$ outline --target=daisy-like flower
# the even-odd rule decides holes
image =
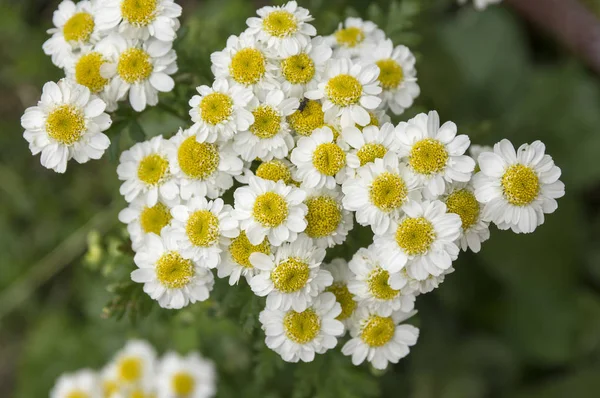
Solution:
[[[402,294],[411,294],[415,296],[428,293],[439,287],[440,284],[444,282],[446,275],[455,272],[454,268],[451,267],[438,276],[430,275],[426,279],[422,280],[415,279],[408,275],[406,268],[401,270],[402,271],[390,275],[389,284],[393,289],[401,290]]]
[[[218,266],[217,270],[219,278],[229,277],[229,284],[232,286],[238,283],[239,279],[243,276],[249,282],[254,275],[259,272],[251,263],[249,258],[252,253],[262,253],[268,255],[272,254],[272,247],[266,236],[261,243],[254,245],[250,242],[244,231],[240,231],[239,235],[231,240],[227,248],[223,251],[221,261]]]
[[[156,354],[152,346],[146,342],[141,340],[130,340],[123,349],[116,354],[114,360],[114,372],[120,388],[124,388],[128,390],[146,389],[153,385],[155,373],[156,361]]]
[[[244,184],[247,184],[250,178],[254,176],[267,180],[276,182],[281,181],[288,185],[299,186],[299,183],[294,180],[294,177],[296,173],[296,168],[290,161],[284,158],[285,159],[275,159],[268,161],[261,161],[253,173],[249,168],[245,169],[243,175],[236,177],[238,181]]]
[[[181,356],[174,352],[167,352],[161,360],[158,369],[158,376],[156,381],[158,397],[210,398],[214,396],[216,392],[216,374],[214,364],[210,361],[203,358],[196,352],[191,353],[186,356]]]
[[[386,39],[376,47],[364,51],[363,58],[366,62],[370,62],[374,63],[378,66],[380,71],[378,79],[383,90],[381,94],[382,102],[381,107],[388,107],[394,114],[398,115],[402,113],[413,104],[414,100],[420,93],[420,89],[417,83],[415,64],[415,57],[406,46],[400,45],[395,47],[390,39]]]
[[[337,337],[343,334],[344,326],[337,318],[341,312],[340,304],[336,302],[335,296],[331,293],[326,292],[316,297],[312,305],[302,311],[275,309],[265,309],[260,313],[259,318],[266,336],[265,342],[268,347],[278,353],[285,362],[310,362],[314,360],[315,354],[321,354],[337,346]]]
[[[410,294],[405,294],[398,289],[392,288],[389,283],[390,273],[381,267],[379,256],[375,247],[372,245],[367,248],[361,248],[357,251],[348,265],[354,277],[348,282],[348,288],[351,294],[353,294],[360,303],[376,311],[383,316],[389,316],[395,311],[399,311],[408,312],[414,309],[415,296]]]
[[[352,57],[357,56],[363,52],[366,48],[374,47],[385,39],[385,35],[383,31],[378,28],[376,24],[370,21],[365,21],[359,18],[348,17],[343,24],[341,22],[336,32],[327,39],[336,49],[336,56],[341,57]]]
[[[331,190],[327,189],[317,189],[307,190],[307,196],[304,202],[308,210],[305,218],[307,222],[307,226],[304,232],[308,237],[312,238],[317,246],[324,248],[332,247],[343,243],[346,239],[347,234],[353,227],[353,216],[351,212],[345,209],[342,205],[342,194],[339,188]]]
[[[298,109],[299,103],[298,98],[286,98],[282,90],[272,90],[267,93],[264,101],[256,103],[251,112],[254,120],[246,131],[239,131],[234,137],[233,148],[244,160],[249,161],[259,158],[263,160],[280,159],[286,157],[295,144],[286,118]]]
[[[342,139],[351,147],[347,157],[348,166],[353,169],[357,169],[369,163],[373,163],[377,158],[381,159],[389,152],[395,152],[399,149],[395,138],[394,127],[391,123],[386,123],[380,128],[373,126],[363,127],[362,132],[356,127],[347,127],[342,130]]]
[[[348,285],[353,280],[354,276],[350,270],[347,261],[341,258],[337,258],[326,264],[322,264],[322,267],[332,273],[333,281],[332,285],[326,288],[324,291],[334,293],[336,300],[340,305],[342,310],[336,319],[342,322],[347,327],[354,312],[358,304],[354,296],[349,290]]]
[[[323,38],[318,37],[313,39],[302,51],[294,55],[287,56],[280,61],[280,71],[282,80],[281,89],[287,94],[294,97],[302,98],[305,91],[313,90],[317,88],[325,69],[326,64],[332,55],[332,48],[324,42]]]
[[[325,114],[322,109],[322,105],[320,101],[304,99],[300,103],[299,108],[292,114],[288,118],[289,125],[296,134],[303,136],[310,136],[314,130],[324,126],[325,124]]]
[[[194,124],[191,128],[196,132],[198,141],[211,143],[217,140],[225,141],[229,140],[239,131],[246,131],[254,121],[254,116],[246,108],[254,98],[252,90],[239,85],[230,85],[226,78],[217,78],[211,87],[205,85],[197,87],[198,95],[193,96],[189,102],[191,109],[189,113]]]
[[[238,221],[231,216],[232,206],[224,204],[223,200],[219,198],[209,202],[205,197],[192,197],[185,205],[176,206],[171,210],[174,220],[171,227],[166,233],[178,242],[180,252],[182,256],[209,268],[216,268],[220,261],[222,250],[229,244],[229,238],[234,238],[239,234]]]
[[[306,235],[302,235],[292,243],[287,243],[276,249],[275,253],[271,255],[260,253],[252,253],[249,258],[252,265],[260,271],[249,282],[252,289],[255,294],[262,297],[267,296],[266,304],[268,309],[286,311],[292,308],[298,312],[304,311],[313,301],[317,295],[334,282],[331,274],[326,270],[320,267],[325,255],[325,249],[319,248]]]
[[[329,60],[324,74],[324,78],[316,90],[307,91],[304,96],[309,99],[323,99],[323,111],[341,117],[341,127],[348,127],[357,124],[361,126],[367,126],[371,120],[368,110],[375,110],[380,104],[382,99],[378,97],[382,89],[377,79],[379,74],[379,68],[373,64],[365,64],[353,63],[349,58],[338,58]]]
[[[380,259],[382,268],[392,273],[400,272],[405,266],[410,277],[420,280],[424,280],[430,275],[438,276],[451,267],[452,262],[458,257],[459,249],[454,242],[460,237],[461,219],[457,214],[446,213],[447,206],[442,201],[409,201],[403,208],[405,215],[398,223],[394,222],[390,231],[383,235],[375,235],[375,248],[381,255]]]
[[[503,0],[473,0],[474,7],[478,10],[482,11],[482,10],[486,9],[488,5],[501,3],[500,2]],[[460,4],[466,4],[468,0],[458,0],[459,5]]]
[[[97,12],[97,21],[100,29],[105,30],[110,30],[117,28],[119,33],[130,39],[135,39],[148,40],[151,36],[164,42],[172,42],[176,37],[176,32],[179,28],[180,24],[177,18],[181,16],[182,8],[172,0],[103,0]]]
[[[54,386],[50,392],[50,398],[75,398],[79,397],[94,398],[100,398],[103,396],[101,387],[97,375],[91,370],[85,368],[74,373],[62,374],[57,380]]]
[[[248,28],[246,32],[265,44],[268,49],[273,51],[279,56],[284,57],[296,55],[310,43],[310,37],[316,35],[316,29],[308,23],[314,19],[310,14],[309,10],[298,6],[296,1],[291,1],[282,6],[267,6],[263,7],[257,11],[259,18],[253,17],[247,19]]]
[[[358,365],[367,360],[377,369],[385,369],[389,363],[396,363],[402,358],[409,354],[410,347],[416,344],[419,334],[419,329],[411,325],[401,324],[416,313],[416,311],[406,313],[399,311],[395,312],[390,315],[384,315],[378,311],[370,309],[366,306],[359,306],[354,315],[350,333],[352,337],[342,348],[342,354],[352,357],[352,364]]]
[[[204,265],[184,257],[179,250],[179,243],[168,234],[163,233],[161,237],[150,235],[146,236],[145,243],[135,255],[134,260],[138,268],[131,273],[131,278],[135,282],[144,284],[144,292],[159,303],[161,307],[171,309],[180,309],[191,303],[207,300],[214,284],[213,274]]]
[[[101,76],[106,79],[110,79],[110,91],[115,92],[118,100],[123,99],[128,94],[129,101],[133,109],[139,112],[143,111],[147,105],[153,106],[158,103],[158,92],[170,92],[174,87],[174,80],[169,76],[177,71],[176,56],[171,42],[165,42],[152,38],[143,42],[135,40],[126,40],[121,35],[112,34],[105,39],[110,61],[102,64],[100,68]]]
[[[545,154],[545,146],[541,141],[536,141],[531,144],[522,144],[516,152],[511,142],[505,139],[495,145],[493,152],[484,152],[477,158],[482,171],[474,177],[475,195],[478,201],[484,203],[483,219],[493,221],[501,230],[510,228],[517,233],[531,233],[544,222],[544,214],[554,213],[558,206],[556,199],[564,196],[565,190],[564,183],[559,180],[561,172],[550,156]]]
[[[28,141],[30,150],[34,156],[41,152],[41,164],[45,167],[60,173],[66,172],[68,159],[74,158],[78,163],[84,163],[92,159],[99,159],[110,144],[110,140],[103,132],[111,126],[111,120],[108,114],[104,113],[106,105],[101,99],[91,94],[88,88],[64,79],[57,83],[49,82],[44,85],[41,98],[37,105],[26,109],[21,119],[21,125],[25,130],[23,136]]]
[[[172,144],[161,136],[156,136],[150,140],[136,144],[128,150],[123,152],[120,157],[120,163],[116,170],[120,180],[124,181],[120,188],[120,192],[128,203],[138,198],[142,198],[147,206],[155,206],[159,199],[168,202],[175,200],[179,192],[179,188],[170,171],[170,163],[167,154],[169,148]]]
[[[451,191],[443,200],[446,204],[448,213],[454,213],[459,215],[462,223],[459,241],[461,249],[465,251],[469,248],[475,253],[479,252],[481,248],[481,243],[489,239],[490,234],[488,221],[483,220],[482,215],[483,205],[477,201],[474,193],[474,189],[471,182],[467,184],[463,183],[458,183],[454,185]]]
[[[364,226],[370,225],[374,233],[381,235],[390,230],[394,221],[398,219],[403,213],[402,208],[409,200],[418,200],[422,197],[417,189],[418,182],[400,161],[394,152],[387,152],[382,159],[378,158],[357,170],[356,178],[348,178],[341,187],[344,193],[343,204],[345,209],[356,212],[356,218],[358,223]]]
[[[248,182],[248,186],[238,188],[234,193],[234,217],[240,221],[240,229],[244,231],[252,245],[260,245],[267,236],[271,244],[279,246],[284,242],[292,242],[296,240],[299,233],[304,231],[307,225],[305,218],[307,207],[303,202],[306,197],[305,191],[286,185],[280,181],[276,182],[264,180],[256,177],[251,177]]]
[[[213,199],[218,197],[225,191],[233,186],[233,177],[242,173],[244,162],[238,157],[229,144],[221,143],[198,142],[193,129],[181,130],[169,140],[171,145],[167,146],[165,152],[169,160],[170,173],[179,184],[181,198],[187,200],[194,196],[206,196]]]
[[[56,66],[61,68],[65,66],[79,49],[91,46],[100,39],[97,23],[97,10],[92,1],[83,0],[76,3],[69,0],[63,0],[59,5],[57,10],[53,13],[53,20],[54,28],[49,29],[47,33],[52,34],[52,37],[45,42],[42,47],[45,54],[51,56],[53,62]]]
[[[290,159],[297,167],[297,179],[302,181],[302,186],[308,188],[321,188],[334,189],[337,183],[342,183],[347,175],[347,169],[346,152],[335,142],[332,130],[328,127],[323,127],[314,131],[312,135],[308,137],[303,137],[298,140],[296,148],[292,151]]]
[[[428,115],[423,113],[418,115],[407,122],[402,122],[396,127],[397,137],[400,146],[399,155],[406,158],[410,170],[418,179],[421,185],[425,187],[425,193],[430,195],[434,198],[444,193],[446,183],[459,182],[468,182],[475,167],[475,160],[464,154],[469,146],[470,141],[467,135],[457,135],[457,126],[452,122],[446,122],[440,127],[439,114],[435,111],[431,111]]]

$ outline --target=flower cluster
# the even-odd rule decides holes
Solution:
[[[43,51],[51,57],[54,64],[64,70],[65,78],[57,83],[49,82],[44,85],[41,98],[37,106],[28,108],[22,118],[22,125],[25,130],[24,137],[29,143],[30,149],[34,155],[41,152],[41,162],[43,166],[62,173],[66,170],[68,160],[73,158],[81,164],[91,159],[99,159],[111,143],[103,132],[111,126],[111,119],[105,111],[110,112],[117,110],[118,102],[128,98],[132,108],[139,113],[149,105],[157,105],[158,93],[171,91],[175,85],[171,75],[177,71],[176,55],[172,47],[179,25],[178,18],[181,14],[181,7],[171,0],[85,0],[75,3],[69,0],[63,0],[53,15],[54,27],[47,32],[53,36],[43,44]]]
[[[216,372],[212,362],[203,358],[195,352],[182,356],[174,352],[168,352],[162,358],[158,358],[154,349],[147,342],[131,339],[121,351],[117,353],[111,362],[98,372],[88,369],[79,370],[73,373],[64,374],[59,377],[50,393],[50,398],[84,398],[169,397],[204,398],[214,397],[216,391]]]

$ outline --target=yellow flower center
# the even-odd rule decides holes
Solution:
[[[336,282],[329,287],[325,290],[334,294],[336,298],[336,300],[340,305],[342,309],[341,313],[335,319],[342,321],[349,318],[352,314],[357,306],[357,302],[354,300],[353,296],[349,291],[347,285],[342,283]]]
[[[378,78],[383,89],[395,89],[402,83],[404,74],[401,66],[397,62],[392,59],[384,59],[376,62],[376,63],[380,70],[379,78]]]
[[[156,16],[157,6],[157,0],[122,0],[121,5],[121,13],[124,19],[128,21],[131,24],[139,27],[146,26],[152,22],[153,22]]]
[[[293,183],[292,177],[289,168],[280,160],[275,159],[271,161],[261,163],[258,167],[255,175],[266,180],[275,181],[275,182],[280,181],[284,182],[285,184],[289,184]]]
[[[320,238],[328,236],[335,232],[342,219],[341,209],[339,203],[333,198],[329,196],[318,196],[307,199],[305,203],[308,207],[308,211],[306,216],[307,224],[305,232],[310,238]]]
[[[217,242],[219,238],[219,222],[218,217],[208,210],[199,210],[190,215],[186,225],[186,233],[191,243],[196,246],[206,247],[211,246]]]
[[[398,227],[396,233],[396,241],[399,247],[403,249],[408,255],[421,255],[426,253],[435,239],[435,233],[433,225],[426,219],[422,217],[416,218],[406,218]]]
[[[89,398],[89,395],[86,393],[80,390],[76,390],[69,392],[66,396],[66,398]]]
[[[127,83],[132,84],[147,80],[150,76],[153,70],[153,64],[151,63],[149,54],[144,50],[137,48],[129,48],[120,55],[117,66],[117,72],[121,79]]]
[[[281,117],[277,111],[277,110],[267,105],[263,105],[258,107],[252,112],[254,116],[254,122],[250,127],[250,131],[256,136],[263,139],[273,138],[279,131],[281,124]]]
[[[119,385],[117,381],[111,380],[104,380],[102,384],[103,394],[104,398],[111,398],[119,389]]]
[[[178,162],[181,169],[186,175],[194,179],[203,180],[211,176],[218,168],[220,161],[220,157],[218,149],[215,144],[205,143],[199,143],[194,135],[184,140],[181,144],[178,150]]]
[[[189,373],[185,372],[178,372],[173,375],[172,382],[172,388],[175,393],[178,397],[185,397],[190,395],[194,391],[195,385],[195,381],[193,377]]]
[[[330,79],[327,83],[325,88],[325,92],[328,98],[336,105],[344,107],[358,103],[362,94],[362,86],[358,79],[348,74],[340,74]]]
[[[145,207],[142,211],[140,215],[140,222],[142,229],[145,233],[153,233],[159,235],[164,227],[168,225],[172,218],[170,211],[168,207],[162,203],[158,203],[152,207]]]
[[[393,338],[395,331],[395,323],[391,317],[383,317],[375,315],[372,315],[367,321],[362,329],[361,338],[366,344],[372,347],[380,347],[385,345]]]
[[[72,105],[62,105],[55,108],[48,115],[45,126],[48,136],[60,143],[67,145],[71,145],[78,141],[82,136],[86,129],[86,123],[83,113],[77,108]]]
[[[93,31],[95,24],[93,16],[86,12],[78,12],[73,15],[65,24],[63,28],[63,34],[66,41],[86,42],[89,39]]]
[[[142,360],[137,357],[124,357],[119,361],[118,366],[117,372],[120,379],[128,383],[132,383],[137,381],[141,378],[142,374]]]
[[[264,55],[258,49],[252,48],[245,48],[240,50],[233,56],[229,67],[232,78],[239,83],[246,86],[255,84],[263,77],[266,72],[266,61]]]
[[[374,179],[369,193],[371,202],[379,209],[385,212],[389,212],[398,208],[403,204],[406,199],[408,194],[408,190],[404,181],[399,175],[388,172],[383,172]]]
[[[428,175],[440,172],[445,168],[449,155],[444,145],[439,141],[431,138],[427,138],[415,143],[409,154],[409,165],[418,173]]]
[[[203,97],[199,105],[201,118],[207,123],[212,125],[216,125],[229,119],[233,111],[233,101],[230,96],[222,93],[214,92]]]
[[[283,75],[286,80],[293,84],[306,84],[314,77],[315,69],[313,60],[305,53],[300,53],[300,54],[291,56],[281,61],[281,70]]]
[[[310,308],[302,312],[289,311],[284,318],[284,328],[286,336],[292,341],[299,344],[305,344],[316,338],[320,330],[320,319],[313,309]]]
[[[262,226],[272,228],[281,225],[286,219],[288,215],[288,206],[286,201],[280,194],[273,192],[266,192],[256,198],[253,208],[253,216]]]
[[[298,25],[293,14],[287,11],[281,10],[270,12],[263,20],[263,29],[271,35],[280,38],[287,37],[297,32]]]
[[[129,393],[128,398],[155,398],[155,395],[153,394],[146,394],[143,390],[138,388],[133,390]]]
[[[287,118],[290,124],[296,133],[303,136],[310,136],[314,130],[324,125],[324,113],[320,102],[312,100],[307,100],[305,106],[297,110]]]
[[[509,203],[516,206],[526,206],[536,199],[540,190],[539,178],[534,170],[527,166],[520,164],[513,164],[505,172],[501,180],[504,196]]]
[[[352,48],[361,43],[365,38],[365,34],[360,28],[356,27],[350,27],[338,30],[335,34],[336,39],[337,43],[343,46]]]
[[[186,286],[190,281],[194,275],[194,268],[191,260],[185,259],[177,252],[174,251],[163,254],[156,264],[156,268],[155,270],[158,281],[164,286],[171,289],[177,289]]]
[[[366,164],[374,161],[379,158],[383,158],[387,152],[387,148],[383,145],[378,143],[367,143],[357,151],[357,155],[360,161],[360,166],[364,166]]]
[[[298,291],[304,287],[308,281],[310,272],[309,265],[300,259],[292,257],[280,263],[274,268],[271,274],[271,279],[276,289],[284,293],[292,293]]]
[[[168,174],[169,163],[167,159],[158,154],[151,154],[142,159],[138,167],[138,178],[147,185],[156,185],[163,180],[163,178]]]
[[[472,192],[463,189],[456,191],[449,195],[446,200],[447,212],[457,214],[460,216],[462,223],[462,229],[467,230],[478,221],[480,210],[480,206]]]
[[[254,252],[262,253],[267,255],[271,254],[270,245],[268,239],[266,238],[258,245],[252,245],[248,239],[244,231],[241,231],[239,236],[233,239],[230,244],[229,251],[234,261],[238,264],[246,268],[252,268],[252,265],[249,260],[249,256]]]
[[[334,176],[346,165],[346,154],[339,146],[333,143],[322,143],[314,151],[312,160],[314,168],[322,174],[329,176]]]
[[[389,272],[385,270],[384,271],[381,267],[377,267],[373,270],[372,270],[367,281],[368,285],[369,291],[375,298],[382,300],[391,300],[395,298],[399,295],[400,291],[391,288],[388,282],[389,278]]]
[[[98,93],[105,87],[108,82],[108,80],[102,77],[100,73],[100,67],[105,61],[100,53],[96,52],[91,52],[79,58],[75,67],[75,79],[78,84],[85,86],[93,93]]]

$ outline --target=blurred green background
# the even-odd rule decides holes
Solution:
[[[321,356],[312,364],[287,365],[265,347],[256,317],[261,305],[245,285],[232,290],[219,280],[212,300],[177,312],[161,311],[127,281],[132,264],[115,214],[125,205],[118,193],[115,158],[137,139],[174,132],[177,126],[187,124],[187,100],[196,85],[210,82],[209,54],[224,47],[227,36],[243,31],[245,20],[265,1],[235,0],[183,1],[185,22],[177,47],[180,58],[177,92],[163,97],[164,108],[147,110],[134,125],[112,129],[109,134],[116,145],[102,160],[79,165],[72,162],[64,176],[45,169],[30,155],[18,120],[24,109],[36,103],[44,82],[62,77],[41,50],[57,1],[29,0],[0,3],[0,397],[45,397],[59,374],[83,367],[101,368],[129,337],[149,339],[161,351],[198,349],[218,364],[219,396],[294,397],[329,396],[333,397],[396,396],[420,398],[523,397],[598,397],[600,389],[600,156],[600,87],[597,75],[545,33],[532,26],[508,6],[493,7],[479,14],[470,7],[459,8],[452,0],[400,0],[396,2],[352,0],[300,0],[300,4],[311,9],[320,34],[330,34],[345,15],[358,15],[375,20],[397,44],[408,44],[418,56],[417,68],[422,94],[414,108],[400,119],[435,108],[444,120],[452,120],[477,144],[491,144],[505,137],[517,145],[541,139],[562,170],[567,191],[558,208],[534,234],[525,236],[495,229],[479,255],[462,254],[453,273],[438,291],[418,299],[420,339],[410,356],[384,372],[373,372],[368,366],[354,367],[340,353]],[[600,9],[598,0],[587,0],[591,12]]]

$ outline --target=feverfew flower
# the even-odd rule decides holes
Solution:
[[[390,274],[389,282],[391,288],[401,290],[402,294],[411,294],[415,296],[428,293],[439,287],[439,285],[443,283],[447,275],[452,273],[456,270],[451,267],[438,276],[433,275],[429,275],[426,279],[422,280],[415,279],[408,275],[405,269],[391,275]]]
[[[394,131],[394,126],[390,123],[386,123],[380,128],[373,126],[365,127],[361,130],[356,127],[347,127],[342,130],[342,139],[350,146],[350,150],[347,155],[348,167],[356,169],[374,161],[379,158],[383,158],[386,153],[391,152],[397,152],[398,146]]]
[[[347,261],[341,258],[336,258],[327,264],[323,263],[322,267],[331,273],[333,278],[333,282],[331,286],[327,287],[324,291],[334,293],[337,302],[341,305],[342,312],[335,318],[343,323],[346,328],[348,326],[352,315],[358,304],[355,297],[349,290],[348,285],[354,279],[354,275],[350,270]]]
[[[127,342],[126,346],[117,353],[114,358],[114,370],[120,387],[130,390],[144,390],[152,386],[155,373],[156,359],[156,352],[147,342],[139,340],[131,340]]]
[[[476,253],[480,251],[482,243],[490,237],[489,222],[484,220],[482,216],[483,205],[477,201],[471,181],[469,184],[462,183],[458,183],[453,186],[451,191],[443,200],[447,207],[447,212],[454,213],[459,215],[462,223],[460,236],[459,240],[462,250],[465,251],[469,248]]]
[[[266,336],[265,343],[271,349],[280,354],[283,360],[289,362],[310,362],[314,360],[315,354],[321,354],[337,345],[337,337],[342,335],[344,328],[343,324],[337,319],[341,311],[340,304],[336,302],[335,296],[331,293],[323,293],[314,299],[311,306],[301,311],[276,309],[265,309],[260,313],[259,318]]]
[[[348,17],[343,24],[341,23],[335,33],[327,39],[335,49],[335,55],[339,57],[352,57],[357,56],[365,50],[376,46],[385,39],[385,35],[383,31],[378,28],[376,24],[370,21],[365,21],[359,18]]]
[[[559,180],[561,172],[550,156],[545,154],[545,146],[541,141],[536,141],[531,144],[522,144],[516,152],[511,142],[505,139],[495,145],[493,152],[484,152],[477,158],[482,171],[474,177],[475,195],[477,200],[485,204],[483,212],[483,219],[493,221],[501,230],[510,228],[517,233],[531,233],[544,222],[544,214],[554,213],[558,206],[556,199],[564,196],[565,190],[564,183]]]
[[[60,173],[66,172],[67,161],[73,158],[79,163],[84,163],[91,159],[99,159],[110,144],[110,140],[103,132],[111,126],[111,120],[108,114],[104,113],[106,105],[101,99],[91,94],[88,88],[67,80],[61,80],[57,83],[49,82],[44,85],[41,98],[37,106],[27,108],[21,119],[21,125],[25,130],[23,136],[29,143],[29,148],[34,156],[41,152],[41,164],[45,167]]]
[[[249,258],[252,253],[262,253],[268,255],[272,254],[272,247],[266,236],[261,243],[254,245],[249,241],[244,231],[240,231],[239,235],[231,240],[227,248],[222,254],[222,258],[217,270],[219,278],[229,277],[229,284],[232,286],[238,283],[241,276],[245,277],[248,283],[252,278],[259,270],[252,265]]]
[[[79,397],[100,398],[103,396],[101,387],[97,375],[91,370],[85,368],[74,373],[65,374],[60,376],[50,392],[50,398],[68,398]]]
[[[314,239],[314,243],[320,247],[327,248],[342,244],[346,239],[347,234],[353,227],[353,215],[342,206],[342,194],[339,188],[333,190],[319,189],[307,190],[307,196],[304,202],[308,210],[306,216],[307,226],[304,232],[307,236]]]
[[[197,353],[191,353],[186,356],[181,356],[174,352],[167,352],[162,359],[158,367],[158,373],[156,382],[157,388],[157,393],[159,397],[207,398],[215,396],[216,391],[216,373],[214,363],[203,358]]]
[[[300,53],[283,58],[280,62],[281,84],[281,88],[287,95],[295,97],[302,98],[305,91],[316,89],[324,72],[327,61],[332,57],[332,50],[330,46],[325,43],[321,37],[311,39],[312,40]]]

